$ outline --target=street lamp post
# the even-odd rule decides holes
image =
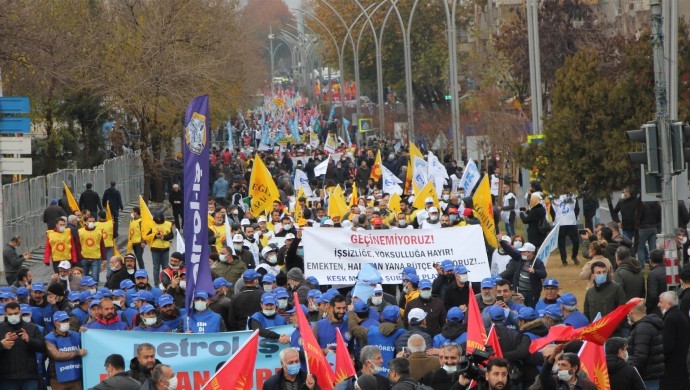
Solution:
[[[457,0],[441,0],[444,5],[447,23],[447,32],[449,59],[449,78],[451,98],[452,137],[453,143],[453,157],[456,161],[461,159],[461,148],[462,138],[460,126],[459,113],[458,83],[457,72],[457,58],[456,13]],[[449,1],[451,9],[449,9]]]

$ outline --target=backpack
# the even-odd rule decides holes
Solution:
[[[547,234],[551,231],[552,227],[550,223],[548,222],[546,218],[544,218],[539,221],[538,226],[538,231],[543,234]]]

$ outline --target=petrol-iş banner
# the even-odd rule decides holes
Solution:
[[[477,282],[491,276],[481,227],[477,225],[468,226],[428,230],[415,230],[401,229],[354,231],[347,229],[317,227],[304,229],[302,235],[304,242],[305,275],[316,277],[321,284],[354,284],[362,263],[372,263],[381,274],[384,284],[397,284],[401,282],[400,272],[407,266],[415,267],[420,278],[434,279],[438,274],[433,265],[447,259],[466,266],[469,271],[469,281]]]
[[[87,350],[87,354],[83,359],[83,368],[84,388],[91,388],[107,377],[104,366],[105,359],[112,354],[121,354],[125,359],[125,370],[129,369],[130,359],[135,358],[137,347],[144,342],[154,345],[156,358],[162,363],[172,367],[178,378],[178,390],[199,390],[211,377],[219,364],[230,358],[251,335],[253,331],[243,331],[208,334],[164,333],[99,330],[88,330],[82,334],[82,346]],[[280,368],[279,353],[285,346],[273,340],[261,338],[253,377],[255,389],[261,389],[264,382]],[[294,329],[291,325],[272,328],[277,333],[290,335]]]

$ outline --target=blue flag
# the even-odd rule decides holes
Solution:
[[[331,108],[330,114],[329,115],[328,122],[332,122],[334,118],[335,114],[335,106],[334,104]]]
[[[233,128],[231,120],[228,120],[226,127],[228,135],[228,146],[227,146],[231,152],[233,149]]]
[[[345,133],[348,147],[352,144],[351,142],[351,138],[349,130],[350,126],[350,121],[348,120],[344,117],[342,117],[343,125],[343,129]]]
[[[209,193],[209,131],[210,127],[209,112],[209,95],[204,95],[194,98],[187,109],[184,123],[183,136],[185,141],[184,150],[184,220],[188,222],[188,227],[184,229],[186,278],[187,285],[186,292],[186,309],[189,316],[193,307],[194,294],[202,290],[210,295],[214,294],[209,262],[208,227],[207,204]]]

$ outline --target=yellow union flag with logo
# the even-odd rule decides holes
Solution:
[[[496,237],[494,219],[493,208],[489,185],[488,176],[484,175],[472,199],[473,203],[473,210],[474,214],[479,220],[486,240],[492,247],[497,248],[498,245]]]
[[[261,158],[257,155],[254,160],[252,170],[249,186],[249,195],[251,198],[251,209],[254,214],[257,215],[264,211],[268,214],[273,207],[273,201],[280,200],[280,195],[276,185],[270,173]]]

